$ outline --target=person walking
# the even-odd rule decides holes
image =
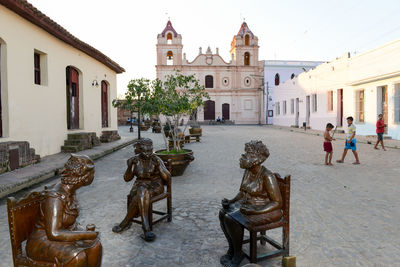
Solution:
[[[351,117],[347,117],[348,129],[347,128],[345,147],[342,156],[341,160],[337,160],[338,163],[343,163],[348,150],[351,149],[353,153],[356,160],[353,164],[360,164],[360,163],[357,151],[356,150],[356,140],[355,136],[356,132],[356,127],[353,123],[353,117],[349,116]]]
[[[386,126],[383,119],[383,115],[379,113],[378,120],[376,123],[376,124],[377,141],[374,147],[376,149],[378,149],[378,144],[381,143],[382,148],[385,152],[386,150],[384,146],[383,138],[383,134],[385,131],[385,126]]]

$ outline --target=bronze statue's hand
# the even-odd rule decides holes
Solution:
[[[242,206],[241,205],[240,210],[241,213],[250,215],[258,213],[255,211],[256,210],[250,208],[246,206]]]

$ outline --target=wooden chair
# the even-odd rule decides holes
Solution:
[[[243,241],[243,244],[250,243],[250,255],[245,254],[251,263],[256,263],[259,261],[278,256],[289,256],[289,235],[290,227],[289,223],[290,203],[290,181],[291,177],[289,175],[282,179],[278,173],[275,173],[275,176],[279,185],[282,197],[282,206],[283,216],[279,221],[263,225],[255,226],[248,225],[243,223],[239,222],[245,229],[249,231],[250,235],[249,239]],[[282,243],[280,244],[276,241],[266,235],[266,231],[277,228],[282,226]],[[277,250],[257,256],[257,240],[260,240],[260,245],[265,245],[267,242],[277,249]],[[260,235],[256,234],[260,233]]]
[[[150,199],[149,216],[149,223],[150,229],[152,232],[153,228],[153,225],[165,219],[169,222],[173,221],[172,220],[172,199],[171,178],[168,183],[165,185],[164,192],[161,194],[154,197]],[[157,202],[164,199],[167,199],[167,210],[166,212],[162,211],[153,210],[153,203]],[[166,164],[167,169],[171,172],[172,164],[170,159]],[[141,219],[135,219],[136,218],[132,219],[132,221],[138,224],[142,224],[142,223]],[[127,198],[127,209],[129,209],[130,201],[130,197],[128,193]],[[154,220],[153,219],[153,214],[162,215],[158,219]]]
[[[57,267],[57,263],[41,262],[30,259],[26,254],[24,246],[23,248],[23,243],[29,236],[32,232],[40,211],[40,203],[44,198],[42,194],[38,192],[33,192],[26,197],[18,201],[12,197],[7,198],[7,206],[9,225],[9,229],[12,252],[14,266],[30,266],[53,267]]]

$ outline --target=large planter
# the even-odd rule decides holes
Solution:
[[[165,151],[165,149],[163,150],[158,150],[154,153],[158,156],[167,164],[168,160],[171,160],[171,175],[174,176],[181,176],[184,172],[189,163],[194,160],[193,153],[193,151],[188,149],[184,149],[188,152],[180,154],[160,154],[159,152]]]
[[[189,128],[189,133],[192,134],[200,134],[201,137],[202,133],[202,128]]]
[[[149,128],[150,127],[144,124],[141,124],[140,126],[140,130],[143,131],[147,131]]]

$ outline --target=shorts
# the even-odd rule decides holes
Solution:
[[[345,145],[345,149],[351,149],[352,151],[356,151],[356,139],[353,139],[350,143],[346,142],[348,141],[346,138]]]
[[[383,139],[383,133],[377,133],[378,141],[382,141]]]
[[[324,151],[329,153],[333,151],[332,143],[328,141],[325,141],[323,144]]]

